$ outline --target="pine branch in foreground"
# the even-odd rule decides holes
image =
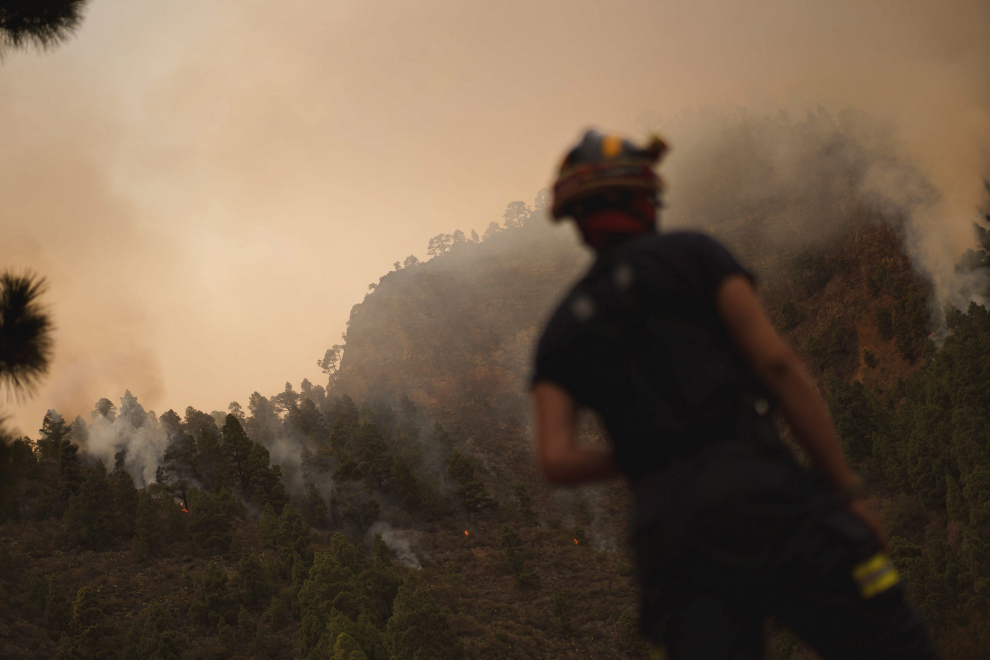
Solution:
[[[20,276],[7,272],[0,275],[0,386],[5,386],[15,392],[30,391],[47,372],[52,352],[52,323],[38,300],[46,289],[46,281],[31,274]]]
[[[42,50],[53,48],[64,42],[75,32],[82,20],[82,10],[89,0],[0,0],[0,55],[9,50],[25,48],[31,43]]]

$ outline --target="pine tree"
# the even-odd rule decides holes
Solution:
[[[280,522],[279,518],[276,514],[273,506],[268,502],[264,507],[261,519],[259,525],[259,536],[265,548],[270,550],[274,550],[279,546]]]
[[[279,526],[280,543],[292,552],[305,555],[312,541],[309,527],[291,504],[286,504],[280,517]]]
[[[232,629],[222,617],[217,625],[218,641],[225,654],[229,656],[234,651],[235,641]]]
[[[61,488],[62,501],[67,502],[70,496],[78,493],[82,481],[78,457],[78,446],[72,442],[72,432],[58,413],[53,410],[49,410],[44,419],[43,424],[40,430],[41,438],[38,443],[42,460],[54,460],[58,466]]]
[[[374,561],[370,574],[369,583],[372,596],[375,600],[378,620],[383,623],[391,617],[393,601],[402,582],[393,567],[392,552],[380,535],[376,533],[373,538],[372,548]]]
[[[833,420],[845,454],[850,462],[857,464],[865,460],[872,455],[874,438],[891,433],[891,421],[887,412],[873,394],[858,380],[850,384],[837,377],[834,373],[829,373],[826,379],[827,400],[830,414]]]
[[[367,658],[383,658],[388,657],[385,652],[382,633],[370,621],[367,615],[360,615],[357,620],[352,620],[339,611],[333,610],[316,644],[307,656],[313,660],[334,659],[342,657],[352,660],[362,657]],[[338,655],[339,648],[345,652],[343,656]],[[338,645],[343,637],[344,644]]]
[[[70,430],[60,415],[55,410],[48,410],[43,420],[41,429],[39,429],[39,438],[37,442],[40,460],[45,461],[53,460],[57,462],[62,444],[62,440],[69,436]]]
[[[917,357],[915,348],[914,333],[907,317],[907,312],[899,305],[898,313],[894,316],[893,323],[893,330],[896,337],[896,343],[901,356],[909,363],[913,363]]]
[[[392,558],[392,552],[379,533],[375,533],[373,537],[372,549],[375,566],[390,567],[393,565]]]
[[[55,637],[67,628],[72,615],[72,608],[68,601],[65,592],[57,578],[49,576],[44,618],[46,626],[55,633]]]
[[[967,476],[964,491],[965,500],[968,504],[969,514],[969,523],[972,529],[990,542],[990,465],[981,465]]]
[[[48,369],[52,346],[50,318],[37,302],[45,288],[44,280],[37,280],[32,275],[18,276],[6,272],[0,275],[0,386],[5,386],[10,393],[31,392]],[[41,10],[30,3],[19,3],[0,11],[0,61],[6,47],[20,45],[27,40],[39,40],[42,45],[59,41],[65,34],[61,27],[60,18],[53,16],[53,6]],[[0,522],[9,517],[17,522],[20,518],[19,499],[14,485],[28,474],[18,459],[18,441],[11,446],[5,432],[0,428]],[[38,448],[43,449],[42,458],[46,460],[53,457],[59,448],[58,440],[46,441],[44,426]],[[63,423],[60,428],[64,435],[65,428]],[[65,493],[64,500],[74,490]],[[29,451],[30,458],[33,463],[33,454]],[[53,421],[47,415],[45,421]],[[25,444],[21,449],[29,449]]]
[[[265,603],[270,595],[269,582],[263,566],[256,555],[249,551],[244,551],[237,565],[237,584],[242,602],[252,609],[256,609]]]
[[[959,657],[982,657],[987,649],[976,642],[964,651],[957,640],[980,637],[980,616],[990,589],[990,573],[985,560],[990,551],[990,466],[984,445],[990,433],[990,361],[990,316],[985,308],[972,303],[966,313],[956,309],[946,313],[946,324],[951,331],[942,348],[931,355],[931,361],[898,388],[903,400],[897,407],[894,424],[874,441],[874,454],[888,485],[922,501],[929,510],[944,509],[954,523],[963,525],[957,550],[949,546],[941,529],[929,523],[923,534],[913,531],[911,541],[895,536],[891,543],[892,556],[912,600],[922,610],[943,648],[953,648]],[[912,342],[927,320],[917,316],[918,306],[926,300],[926,294],[910,288],[901,291],[897,314],[908,324]],[[923,527],[927,516],[922,510],[919,516]]]
[[[142,614],[136,618],[127,633],[122,654],[122,660],[175,660],[181,656],[186,647],[186,640],[175,626],[175,619],[160,601],[152,600]]]
[[[946,478],[946,509],[950,519],[957,521],[968,521],[968,516],[966,503],[961,490],[957,482],[950,473]]]
[[[395,660],[417,660],[421,658],[431,658],[435,660],[460,660],[465,657],[463,644],[450,625],[447,615],[436,603],[431,595],[414,581],[409,581],[400,588],[395,600],[393,608],[394,612],[386,627],[385,644],[390,656]]]
[[[310,654],[319,643],[327,654],[335,642],[336,636],[326,639],[329,630],[328,624],[334,612],[354,625],[362,616],[377,610],[375,600],[369,592],[369,582],[358,578],[371,567],[363,553],[354,548],[341,533],[337,533],[332,537],[328,551],[316,553],[308,578],[302,586],[298,595],[302,625],[300,632],[300,649],[303,655]],[[362,637],[348,630],[363,644]]]
[[[82,20],[82,11],[88,0],[49,0],[45,2],[23,2],[5,3],[0,16],[0,58],[7,49],[26,48],[30,43],[40,49],[52,48],[64,42],[75,32]],[[4,277],[14,279],[9,274]]]
[[[249,480],[247,476],[247,462],[253,445],[237,417],[233,414],[228,414],[221,432],[223,439],[222,449],[228,460],[232,465],[233,472],[236,477],[236,484],[243,497],[247,498],[249,494]]]
[[[232,492],[225,483],[221,483],[215,490],[212,495],[216,502],[217,507],[224,512],[228,519],[235,518],[244,518],[247,514],[247,509],[244,503],[235,498]]]
[[[482,482],[475,477],[475,469],[471,460],[457,452],[452,452],[447,461],[447,469],[458,485],[457,492],[469,512],[477,512],[496,508],[497,504],[488,492]]]
[[[199,431],[196,443],[196,464],[201,476],[201,483],[207,491],[213,492],[222,484],[230,483],[234,468],[220,443],[220,436],[215,430],[215,424],[211,418],[209,422],[210,426]]]
[[[115,537],[114,502],[113,491],[102,461],[98,461],[95,467],[91,470],[78,495],[74,495],[70,498],[68,510],[66,514],[66,532],[78,542],[93,550],[100,550],[109,546]]]
[[[906,464],[906,446],[895,439],[890,435],[878,435],[873,442],[873,450],[876,464],[879,468],[884,479],[896,490],[904,491],[909,488]]]
[[[139,495],[132,478],[129,473],[122,469],[115,469],[109,478],[112,494],[115,535],[123,537],[130,537],[135,530],[137,507]]]
[[[189,512],[188,531],[194,542],[203,550],[223,552],[229,549],[231,542],[231,522],[227,511],[222,507],[218,497],[192,487],[189,492],[189,500],[188,504]]]
[[[188,504],[188,487],[190,483],[197,483],[202,481],[198,466],[197,453],[197,445],[193,437],[184,432],[181,419],[174,411],[169,410],[160,417],[160,425],[166,430],[169,440],[163,455],[163,464],[159,469],[157,481],[164,486],[168,487],[170,491],[184,502]]]
[[[160,556],[163,544],[162,531],[161,504],[145,491],[140,494],[138,501],[134,537],[132,541],[131,551],[136,561],[140,562],[152,557]]]
[[[242,605],[237,618],[238,632],[238,637],[244,642],[253,642],[257,635],[257,626],[251,616],[249,611]]]
[[[367,660],[367,657],[355,639],[347,633],[343,632],[338,637],[334,646],[334,651],[333,660]]]
[[[208,566],[201,582],[201,588],[189,610],[190,616],[202,623],[209,625],[215,625],[221,618],[225,621],[234,621],[233,607],[234,601],[227,587],[228,577],[213,561]]]
[[[108,638],[111,632],[110,626],[106,623],[103,609],[98,602],[96,592],[90,587],[84,587],[79,590],[73,606],[72,617],[69,627],[69,633],[61,638],[58,650],[55,656],[56,660],[109,660],[111,652]]]
[[[259,443],[255,442],[245,463],[244,472],[249,485],[247,490],[249,501],[260,505],[271,504],[276,513],[280,513],[284,505],[289,501],[281,480],[281,466],[270,464],[270,455],[267,449]]]
[[[313,527],[317,529],[325,529],[328,527],[327,508],[322,495],[314,484],[310,482],[304,507],[304,514],[307,522]]]

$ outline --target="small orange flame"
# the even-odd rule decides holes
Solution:
[[[579,544],[579,543],[578,539],[573,539],[573,540],[575,544]]]
[[[189,513],[189,511],[186,506],[184,502],[180,502],[180,508],[182,512]]]
[[[464,533],[465,536],[469,536],[469,531],[467,530],[465,530]]]

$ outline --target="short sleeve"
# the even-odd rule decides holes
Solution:
[[[733,275],[742,275],[755,284],[755,278],[752,273],[743,266],[739,262],[731,252],[716,240],[704,234],[697,233],[688,235],[692,240],[692,249],[698,270],[697,276],[706,294],[713,297],[722,281]]]
[[[538,352],[535,361],[534,369],[531,378],[531,384],[535,385],[539,382],[551,382],[561,386],[569,390],[572,378],[566,367],[566,362],[561,360],[555,360],[545,354]]]
[[[577,371],[577,361],[570,359],[563,354],[562,347],[551,341],[552,336],[545,336],[538,346],[534,362],[534,367],[531,379],[531,385],[535,386],[538,382],[549,382],[557,385],[565,389],[573,396],[578,397],[579,384],[581,380],[580,375]]]
[[[551,319],[537,345],[533,371],[530,379],[531,387],[540,382],[549,382],[559,386],[566,390],[581,404],[586,403],[584,392],[587,376],[582,369],[583,361],[580,357],[580,350],[575,345],[575,329],[562,304]]]

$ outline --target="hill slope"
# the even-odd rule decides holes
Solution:
[[[148,414],[128,391],[117,406],[101,398],[87,421],[47,414],[38,437],[5,443],[0,473],[18,477],[0,511],[0,655],[7,657],[224,657],[412,659],[417,651],[439,659],[646,658],[647,650],[635,633],[635,590],[625,543],[627,496],[623,483],[571,490],[547,488],[534,472],[526,381],[534,342],[549,309],[590,260],[569,230],[556,229],[520,202],[508,206],[505,228],[490,228],[482,242],[442,235],[430,242],[438,257],[388,273],[352,312],[341,362],[329,361],[330,391],[307,382],[267,397],[257,393],[224,411]],[[703,226],[730,247],[757,274],[760,294],[776,327],[807,361],[829,404],[846,452],[867,481],[892,537],[895,561],[949,658],[986,658],[990,653],[988,625],[990,512],[990,327],[983,307],[952,312],[943,326],[931,289],[903,251],[906,217],[862,192],[870,152],[836,133],[820,115],[796,126],[782,120],[722,122],[697,176],[672,199],[669,224]],[[787,634],[774,634],[769,656],[777,660],[811,657]],[[990,240],[985,229],[963,267],[985,275]],[[782,144],[797,172],[783,171],[773,156]],[[605,441],[590,418],[581,428],[588,441]]]

